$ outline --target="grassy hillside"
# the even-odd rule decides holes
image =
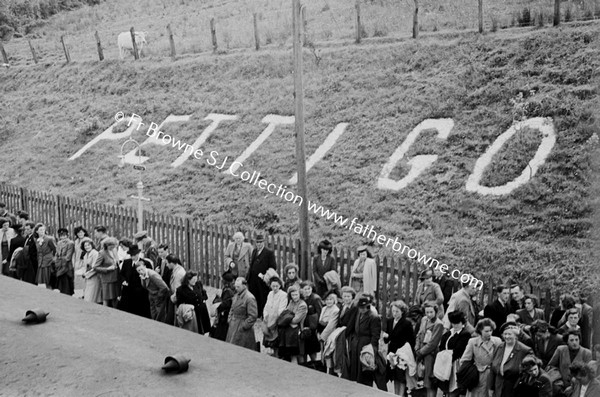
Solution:
[[[406,244],[480,276],[491,274],[537,282],[561,289],[588,288],[599,283],[594,256],[599,245],[590,236],[594,213],[591,203],[591,158],[599,152],[592,136],[598,132],[600,26],[541,30],[522,35],[471,36],[440,42],[433,39],[389,45],[353,46],[323,49],[319,63],[309,51],[305,52],[306,152],[310,156],[339,122],[350,123],[329,154],[308,173],[309,199],[346,216],[375,226],[378,232],[404,240]],[[117,169],[120,141],[101,142],[75,161],[66,160],[112,123],[116,111],[141,115],[146,123],[162,121],[169,114],[193,114],[191,122],[167,125],[163,130],[191,144],[210,122],[202,120],[210,113],[236,114],[240,120],[221,124],[203,148],[235,159],[267,126],[260,121],[268,114],[293,115],[292,64],[288,50],[133,63],[110,61],[4,70],[0,76],[0,98],[3,162],[0,181],[101,202],[134,205],[127,196],[134,191],[137,176],[131,168]],[[150,156],[144,178],[154,210],[196,217],[208,222],[263,229],[276,233],[296,233],[297,207],[216,170],[201,160],[189,160],[176,170],[169,166],[181,153],[170,147],[149,146],[143,151]],[[476,161],[499,135],[512,125],[515,108],[510,100],[523,93],[526,117],[551,117],[556,125],[557,141],[548,159],[533,180],[507,196],[487,197],[466,191],[465,183]],[[416,125],[428,118],[452,118],[456,124],[446,142],[438,142],[431,131],[421,135],[408,153],[409,159],[420,154],[439,154],[439,158],[418,180],[399,192],[377,189],[376,180],[389,157]],[[258,171],[271,182],[285,184],[295,169],[293,126],[278,126],[273,134],[244,164],[247,169]],[[481,183],[489,187],[514,179],[526,165],[541,140],[538,131],[525,129],[498,153]],[[310,218],[312,239],[330,238],[337,244],[353,246],[362,240],[356,235],[312,214]],[[390,176],[396,180],[404,176],[408,169],[400,165]],[[134,135],[145,140],[142,129]]]

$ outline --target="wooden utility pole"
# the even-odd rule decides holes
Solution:
[[[9,62],[7,54],[1,42],[0,43],[0,52],[2,55],[3,62],[5,65],[9,65]]]
[[[258,28],[257,15],[255,12],[253,15],[254,39],[255,41],[255,49],[258,50],[260,49],[259,33]]]
[[[66,63],[70,63],[70,55],[66,44],[64,39],[64,35],[61,35],[61,39],[60,37],[61,43],[65,54],[66,62]]]
[[[560,23],[560,0],[555,0],[554,5],[554,15],[553,26],[558,26]]]
[[[301,9],[300,0],[293,0],[293,44],[294,66],[294,83],[295,117],[296,161],[298,180],[298,195],[302,198],[299,213],[299,231],[301,244],[300,267],[302,276],[307,278],[310,273],[309,269],[310,259],[310,245],[308,221],[308,203],[306,177],[305,150],[304,149],[304,104],[303,81],[302,36],[301,27]]]
[[[416,39],[418,38],[419,27],[418,22],[418,15],[419,5],[418,0],[414,0],[415,6],[413,17],[413,38]]]
[[[484,30],[483,23],[483,0],[478,0],[478,19],[479,29],[479,33],[483,33],[483,28]]]
[[[95,36],[97,47],[99,59],[101,62],[104,58],[103,51],[100,38],[97,30],[95,33]]]
[[[355,42],[360,44],[361,40],[361,28],[360,7],[360,0],[356,0],[355,4],[356,14],[356,35]]]
[[[35,50],[31,42],[31,40],[28,40],[29,46],[33,56],[33,59],[36,65],[38,62],[38,58],[36,54]]]
[[[211,38],[213,47],[213,52],[217,53],[217,47],[218,49],[217,42],[216,29],[215,22],[214,18],[211,18],[210,23]]]
[[[302,40],[302,46],[306,45],[307,41],[307,25],[306,8],[305,6],[301,6],[301,10],[302,32],[301,36]]]
[[[171,56],[174,60],[176,56],[176,52],[175,45],[173,35],[170,25],[170,24],[167,25],[167,29],[170,45]]]
[[[131,37],[132,41],[133,51],[135,60],[139,60],[139,55],[137,45],[135,38],[135,32],[134,27],[131,27],[130,32]]]

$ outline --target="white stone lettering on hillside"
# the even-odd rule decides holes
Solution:
[[[295,118],[294,116],[282,116],[270,114],[264,117],[260,122],[268,123],[268,125],[253,143],[244,150],[244,151],[235,161],[230,168],[222,172],[225,173],[234,172],[241,166],[235,163],[241,164],[264,142],[272,133],[277,125],[286,124],[294,124]]]
[[[308,172],[318,161],[322,160],[325,155],[343,133],[348,125],[348,123],[339,123],[329,135],[326,139],[313,154],[308,160],[306,164],[306,172]],[[295,185],[297,182],[297,173],[294,173],[293,177],[288,181],[288,185]]]
[[[466,191],[477,192],[483,195],[505,195],[510,193],[518,187],[528,182],[536,173],[541,165],[543,165],[546,159],[556,142],[555,128],[551,118],[536,117],[519,122],[512,126],[505,132],[499,136],[481,157],[476,162],[473,170],[466,183]],[[501,186],[491,187],[486,187],[479,184],[486,168],[491,162],[494,156],[510,138],[524,127],[528,127],[532,129],[537,130],[542,134],[543,138],[537,151],[533,158],[528,164],[519,177]]]
[[[170,144],[174,147],[176,147],[175,137],[166,141],[161,137],[160,139],[158,133],[163,126],[168,123],[181,122],[188,122],[192,115],[174,115],[170,114],[159,126],[155,127],[155,132],[139,145],[142,146],[152,144],[163,146]],[[123,161],[126,163],[136,165],[147,161],[150,158],[146,156],[137,156],[137,148],[134,148],[124,156]],[[148,127],[148,131],[153,128],[152,124]],[[162,134],[163,138],[166,135]],[[186,149],[184,152],[188,152]]]
[[[97,143],[102,140],[118,140],[129,137],[137,127],[138,129],[142,120],[129,116],[129,124],[131,124],[125,131],[118,133],[113,133],[113,128],[119,124],[126,122],[126,119],[123,119],[114,123],[99,135],[92,140],[83,147],[72,156],[68,160],[73,160],[79,157],[90,148]]]
[[[216,129],[221,121],[234,121],[238,119],[238,116],[234,115],[217,114],[211,113],[203,119],[205,120],[212,120],[212,123],[204,129],[204,130],[195,142],[190,146],[194,149],[190,151],[186,150],[171,164],[171,167],[177,167],[184,163],[191,155],[194,152],[199,149]]]
[[[404,141],[391,156],[382,169],[380,176],[377,182],[378,189],[386,189],[398,191],[406,187],[412,182],[426,169],[438,159],[438,155],[419,155],[414,157],[406,163],[412,167],[405,177],[399,180],[393,180],[389,178],[390,174],[397,164],[405,155],[411,146],[422,132],[429,129],[434,129],[438,130],[437,139],[446,140],[454,126],[454,120],[447,118],[443,119],[427,119],[418,124],[408,135]]]

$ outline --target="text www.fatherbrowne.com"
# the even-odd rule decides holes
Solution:
[[[390,248],[394,251],[407,256],[411,259],[415,259],[424,266],[439,269],[442,273],[447,274],[463,283],[468,283],[480,291],[483,287],[483,281],[479,280],[468,273],[463,273],[458,269],[449,270],[449,266],[430,256],[423,254],[419,251],[401,243],[397,237],[392,238],[377,232],[372,225],[358,223],[356,217],[352,219],[345,217],[308,200],[308,210],[315,214],[333,222],[338,226],[344,228],[386,247]],[[284,185],[271,183],[265,179],[260,177],[260,172],[243,170],[244,165],[240,162],[232,161],[227,168],[229,158],[227,155],[222,161],[218,152],[213,150],[209,152],[205,160],[207,164],[221,171],[227,167],[225,172],[287,201],[300,206],[303,202],[304,198],[290,190]],[[189,155],[197,159],[203,159],[205,155],[202,149],[186,143],[158,130],[159,126],[155,123],[150,123],[146,135],[156,140],[159,144],[172,146],[185,153],[189,151]],[[137,131],[143,124],[139,115],[132,114],[129,120],[128,127],[133,122],[138,123]],[[124,120],[124,113],[119,111],[115,116],[116,121]]]

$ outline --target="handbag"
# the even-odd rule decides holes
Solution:
[[[441,351],[437,353],[434,364],[433,373],[434,377],[441,381],[449,381],[452,369],[452,350],[448,350],[448,343],[450,336],[446,342],[446,349]]]
[[[301,327],[303,328],[299,328],[298,335],[299,339],[301,340],[305,340],[309,338],[312,334],[312,330],[310,328],[306,327]]]
[[[471,361],[465,362],[461,365],[456,374],[457,378],[457,383],[460,388],[466,389],[470,391],[477,387],[479,383],[479,372],[472,359]]]
[[[293,312],[288,309],[284,309],[277,319],[276,323],[278,327],[288,327],[293,319],[295,315]]]

